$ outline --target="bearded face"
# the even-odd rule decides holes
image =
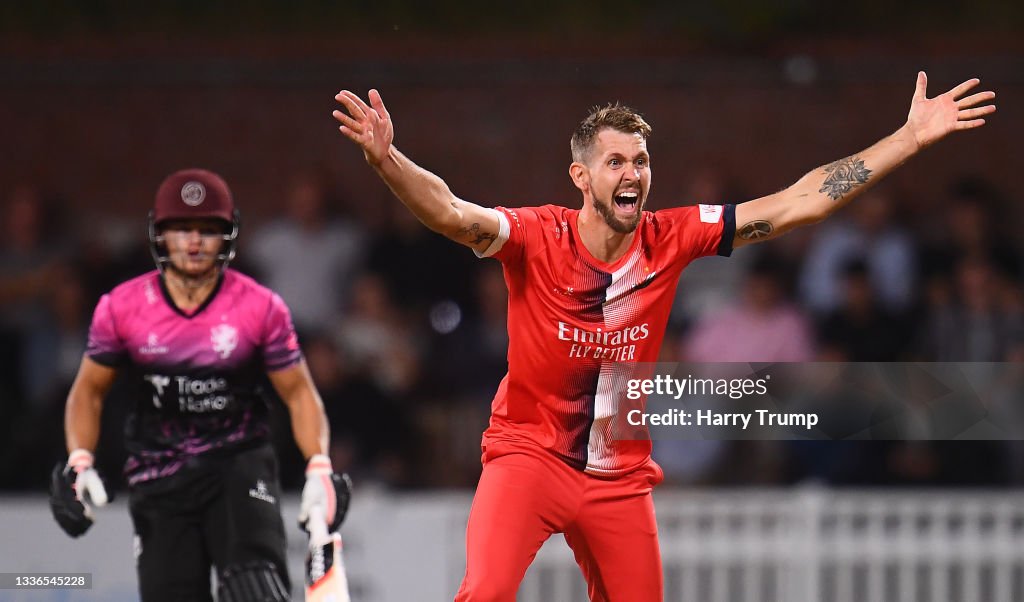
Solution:
[[[651,183],[651,172],[646,142],[640,135],[605,129],[597,135],[590,160],[586,166],[590,175],[590,190],[594,209],[614,232],[624,234],[632,233],[639,224]]]

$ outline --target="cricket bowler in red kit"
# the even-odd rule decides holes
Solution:
[[[814,170],[785,190],[738,205],[698,205],[651,212],[643,210],[652,181],[647,141],[652,129],[637,112],[617,104],[594,109],[572,134],[570,176],[583,197],[582,209],[551,206],[489,209],[455,197],[442,179],[418,166],[395,148],[393,123],[376,89],[369,92],[369,104],[347,90],[335,96],[346,110],[333,112],[343,134],[361,146],[367,161],[401,201],[429,228],[502,263],[509,294],[509,369],[493,401],[490,424],[483,436],[483,468],[467,526],[467,570],[455,601],[514,601],[520,582],[542,543],[553,534],[562,533],[581,567],[592,601],[643,602],[663,600],[663,577],[651,491],[662,479],[662,471],[651,458],[651,441],[617,438],[615,427],[622,393],[621,366],[656,362],[681,271],[695,258],[730,254],[734,247],[774,238],[795,227],[820,221],[925,147],[953,131],[981,126],[995,105],[975,106],[994,98],[992,91],[963,96],[979,82],[972,79],[933,99],[926,98],[926,75],[920,72],[906,125],[864,151]]]

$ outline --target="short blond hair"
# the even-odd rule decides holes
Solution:
[[[629,134],[635,134],[640,136],[645,140],[652,134],[652,128],[639,113],[632,109],[617,102],[608,104],[602,107],[598,106],[593,107],[588,115],[577,127],[572,136],[570,143],[573,162],[586,163],[590,158],[597,135],[606,128]]]

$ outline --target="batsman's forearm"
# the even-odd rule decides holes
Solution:
[[[83,449],[94,452],[98,443],[100,431],[102,408],[102,396],[77,392],[73,389],[68,398],[65,409],[65,434],[66,446],[69,453],[76,449]]]
[[[441,178],[417,165],[392,145],[386,158],[374,167],[378,174],[400,201],[425,225],[433,231],[445,234],[455,225],[459,224],[459,215],[453,204],[455,197],[447,185]]]
[[[329,425],[319,397],[314,394],[308,394],[309,399],[304,399],[295,403],[288,404],[294,438],[297,446],[305,459],[318,454],[328,454],[329,448]]]
[[[802,209],[803,215],[799,222],[817,222],[829,216],[872,186],[919,151],[918,145],[912,133],[905,126],[861,152],[839,160],[809,172],[779,195]]]

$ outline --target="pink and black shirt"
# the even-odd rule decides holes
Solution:
[[[178,474],[182,468],[213,454],[252,447],[270,440],[265,373],[292,367],[303,359],[288,308],[277,294],[240,273],[228,268],[208,300],[192,314],[185,314],[174,305],[157,270],[123,283],[101,298],[92,319],[86,355],[97,363],[118,369],[128,377],[133,401],[125,427],[126,447],[129,454],[124,473],[130,486]]]

